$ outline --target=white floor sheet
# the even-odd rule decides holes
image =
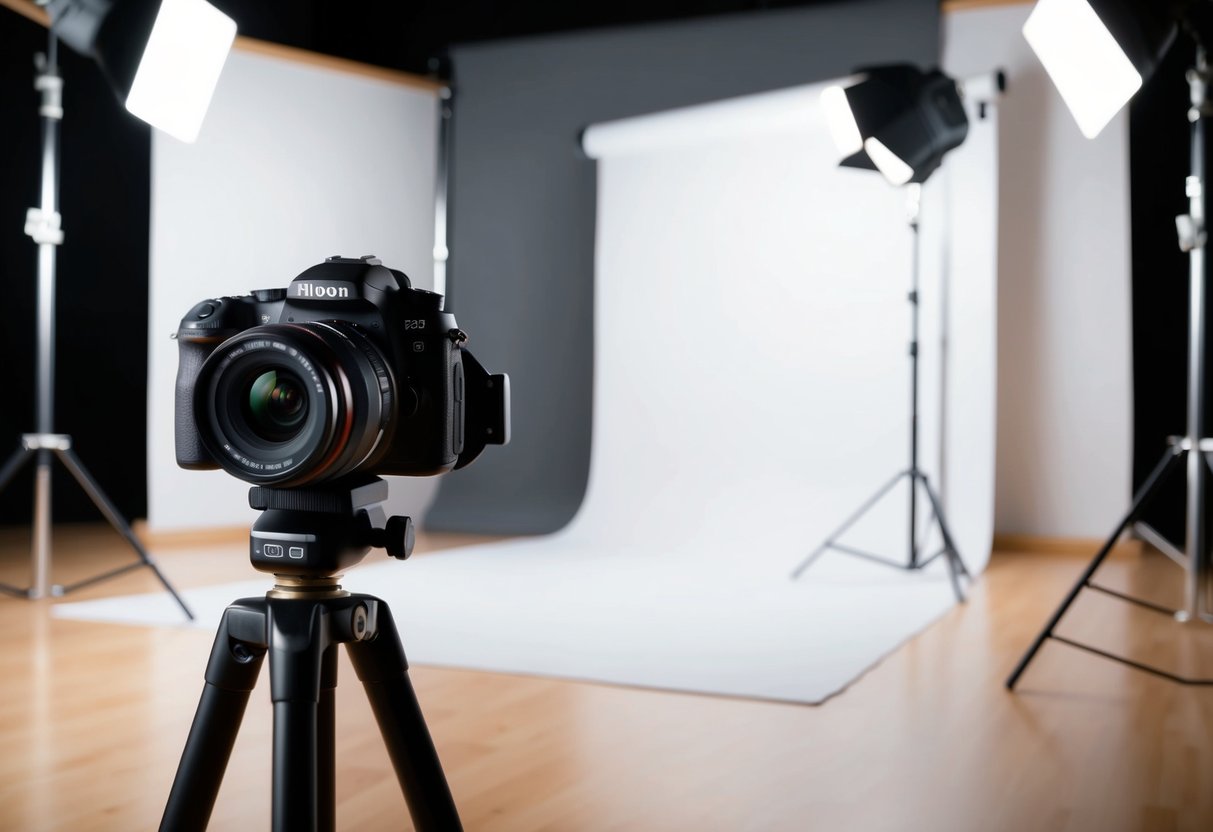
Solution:
[[[950,608],[954,600],[941,561],[915,575],[830,553],[795,583],[788,573],[847,514],[908,462],[909,239],[903,194],[874,173],[838,170],[817,106],[819,87],[807,87],[616,124],[615,141],[600,149],[596,292],[594,437],[588,494],[574,523],[557,535],[434,553],[403,563],[375,560],[348,575],[346,587],[380,595],[395,611],[411,661],[735,696],[820,703]],[[941,484],[961,553],[976,576],[989,558],[993,513],[996,142],[993,119],[974,123],[969,139],[926,190],[923,221],[923,465]],[[164,595],[58,605],[57,616],[172,624],[181,618]],[[897,489],[846,540],[854,545],[904,559],[907,494]],[[208,629],[235,596],[264,592],[265,580],[188,592]]]

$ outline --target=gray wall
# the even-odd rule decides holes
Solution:
[[[451,263],[448,306],[471,337],[470,347],[490,369],[511,374],[514,436],[506,448],[490,447],[474,466],[446,477],[425,523],[429,528],[502,533],[548,533],[570,521],[583,499],[588,470],[591,430],[595,200],[595,167],[578,150],[578,131],[592,123],[841,76],[860,65],[903,60],[931,66],[939,61],[939,0],[854,0],[806,8],[460,47],[453,54],[456,88],[452,194]],[[661,333],[636,333],[653,343],[653,360],[661,360]],[[636,303],[645,303],[644,287],[636,286]],[[680,310],[670,309],[674,327]]]

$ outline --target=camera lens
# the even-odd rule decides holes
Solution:
[[[295,486],[336,478],[375,461],[376,451],[390,446],[389,432],[396,412],[395,383],[388,364],[368,336],[354,323],[332,321],[265,325],[248,329],[226,341],[209,356],[199,371],[194,400],[199,439],[222,468],[243,480],[266,485]]]
[[[270,442],[284,442],[297,434],[306,416],[308,408],[306,395],[298,378],[287,369],[267,371],[256,376],[251,382],[246,402],[248,407],[247,417],[250,425],[258,436]]]

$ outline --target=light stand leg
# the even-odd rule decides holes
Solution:
[[[939,493],[930,483],[929,479],[923,474],[922,479],[939,525],[945,547],[944,552],[950,554],[956,565],[956,572],[962,577],[971,579],[972,575],[967,568],[953,537],[948,523],[944,513],[942,497]]]
[[[817,560],[824,552],[833,547],[837,539],[856,523],[903,479],[909,475],[910,471],[902,471],[897,474],[870,497],[836,529],[811,553],[801,562],[791,574],[791,579],[795,580]]]
[[[194,620],[195,616],[175,589],[170,583],[138,539],[129,525],[70,447],[56,449],[56,454],[110,524],[127,542],[141,562],[65,587],[62,592],[69,592],[141,566],[149,567],[189,620]]]
[[[0,490],[3,490],[8,483],[34,455],[24,446],[20,446],[13,452],[0,470]]]
[[[950,581],[958,601],[963,603],[966,599],[959,581],[961,576],[970,577],[956,547],[939,499],[925,474],[917,472],[916,479],[923,487],[928,497],[943,540],[944,549],[943,551]]]
[[[1176,464],[1187,452],[1179,444],[1167,451],[1134,497],[1131,507],[1066,596],[1028,649],[1006,681],[1007,690],[1014,690],[1016,684],[1044,643],[1054,636],[1054,630],[1083,589],[1090,585],[1090,581],[1123,533],[1136,519],[1157,493]]]
[[[36,455],[23,445],[16,450],[10,455],[3,468],[0,468],[0,491],[4,488],[20,469]],[[0,584],[0,592],[16,597],[23,598],[30,598],[30,591],[6,584]]]

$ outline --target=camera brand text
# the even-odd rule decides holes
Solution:
[[[292,286],[295,296],[299,297],[320,299],[327,298],[333,299],[346,298],[350,296],[348,287],[342,286],[328,286],[296,281]]]

